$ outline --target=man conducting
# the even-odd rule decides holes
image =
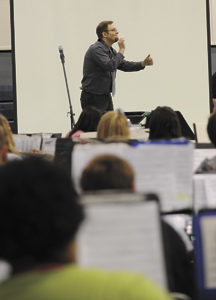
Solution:
[[[128,72],[143,70],[147,66],[153,65],[153,60],[149,54],[142,62],[131,62],[124,59],[125,45],[124,39],[118,37],[118,31],[112,21],[102,21],[96,28],[98,39],[94,44],[90,46],[85,55],[83,68],[83,72],[81,100],[81,105],[82,109],[89,105],[93,105],[103,111],[113,110],[113,105],[112,98],[115,94],[115,78],[117,69]],[[118,52],[111,46],[118,41],[119,50]]]

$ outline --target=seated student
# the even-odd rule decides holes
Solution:
[[[135,191],[135,175],[133,169],[127,161],[115,155],[110,155],[99,155],[90,161],[84,169],[80,181],[81,189],[85,192],[104,190],[119,190]],[[194,294],[194,282],[193,265],[191,261],[192,257],[192,253],[187,251],[185,244],[173,227],[169,225],[166,221],[162,219],[162,231],[164,242],[164,248],[166,260],[169,290],[173,292],[183,293],[192,297]]]
[[[120,190],[134,190],[134,177],[135,177],[133,169],[128,162],[114,155],[110,155],[100,155],[91,160],[84,169],[81,176],[80,184],[83,191],[90,191],[115,189]]]
[[[81,134],[85,132],[94,132],[97,130],[97,126],[102,114],[102,112],[95,107],[93,106],[87,106],[87,107],[83,109],[76,124],[75,124],[73,129],[67,133],[66,137],[70,137],[72,138],[76,137],[80,137]]]
[[[149,139],[151,140],[168,139],[173,139],[178,138],[182,136],[181,131],[181,126],[178,117],[176,113],[172,108],[165,106],[161,107],[159,105],[156,109],[151,112],[148,123],[150,133],[149,134]]]
[[[101,119],[98,125],[97,130],[97,138],[105,140],[128,140],[130,137],[130,132],[128,123],[127,119],[124,114],[119,111],[109,111],[104,114]]]
[[[1,165],[6,162],[7,162],[8,147],[7,144],[4,134],[4,130],[2,126],[0,126],[0,165]]]
[[[118,300],[123,299],[150,300],[169,300],[170,296],[145,277],[141,275],[123,272],[111,272],[100,270],[82,268],[76,265],[75,237],[83,219],[83,211],[79,203],[70,178],[64,171],[53,164],[43,159],[37,157],[11,162],[0,167],[0,188],[1,192],[0,203],[0,234],[1,238],[0,257],[11,263],[13,270],[12,276],[0,284],[0,300],[39,300],[80,299],[84,300],[107,299]]]

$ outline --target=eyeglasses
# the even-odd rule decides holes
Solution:
[[[105,30],[106,32],[110,31],[117,32],[119,31],[115,28],[110,30]]]

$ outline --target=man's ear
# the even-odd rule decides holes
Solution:
[[[102,32],[102,38],[106,38],[107,36],[107,32],[103,31],[105,32]]]

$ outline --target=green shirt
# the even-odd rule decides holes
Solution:
[[[89,269],[81,269],[80,267],[73,265],[69,265],[54,270],[36,271],[23,273],[23,274],[14,276],[0,284],[0,300],[7,300],[75,300],[146,300],[171,300],[170,296],[149,280],[141,275],[123,272],[109,272],[101,270]]]

